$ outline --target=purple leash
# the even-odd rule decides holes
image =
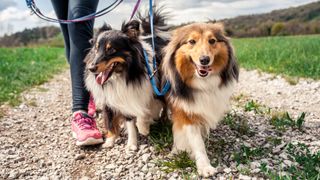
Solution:
[[[137,0],[137,1],[133,10],[130,17],[130,19],[131,21],[137,11],[139,7],[141,0]]]

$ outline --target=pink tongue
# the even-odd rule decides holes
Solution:
[[[206,66],[198,66],[198,69],[201,74],[203,74],[207,73],[207,72],[212,70],[210,67]]]
[[[205,70],[199,70],[201,74],[206,74],[208,72]]]
[[[97,74],[96,81],[100,86],[102,81],[103,72],[101,72],[101,74],[100,72],[98,76]]]
[[[111,72],[107,70],[103,72],[101,72],[99,73],[96,78],[96,82],[100,85],[103,85],[108,78],[109,72]]]

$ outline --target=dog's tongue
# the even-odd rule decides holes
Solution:
[[[198,70],[202,73],[205,73],[212,70],[209,66],[198,66]]]
[[[108,78],[110,72],[111,71],[107,70],[103,72],[101,72],[99,73],[96,78],[96,82],[100,85],[103,85],[105,82],[106,80],[107,82]]]

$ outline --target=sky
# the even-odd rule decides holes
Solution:
[[[201,22],[210,19],[215,19],[217,20],[227,18],[235,17],[239,15],[243,15],[263,13],[269,12],[276,9],[280,9],[297,6],[315,1],[317,0],[154,0],[161,6],[165,6],[165,11],[169,13],[169,17],[168,24],[178,24],[193,21]],[[38,18],[34,15],[30,15],[30,10],[26,7],[25,0],[0,0],[0,36],[13,33],[27,28],[31,28],[41,26],[54,25],[58,26],[58,24],[47,22]],[[114,11],[96,20],[95,27],[100,27],[105,22],[112,25],[112,27],[119,28],[122,22],[129,19],[131,13],[135,4],[136,0],[124,0],[122,4],[117,7]],[[51,4],[51,0],[34,0],[36,4],[42,12],[44,14],[50,17],[56,17]],[[98,9],[101,9],[109,5],[114,0],[100,0],[99,2]],[[142,0],[141,3],[140,10],[147,10],[149,0]]]

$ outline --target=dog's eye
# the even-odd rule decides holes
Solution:
[[[195,40],[191,39],[190,41],[189,39],[189,43],[192,45],[193,45],[197,42]]]
[[[108,53],[111,54],[113,54],[117,51],[113,48],[109,48],[111,49],[108,49]]]
[[[213,45],[214,43],[215,45],[216,41],[215,39],[210,39],[209,42],[209,44]]]

